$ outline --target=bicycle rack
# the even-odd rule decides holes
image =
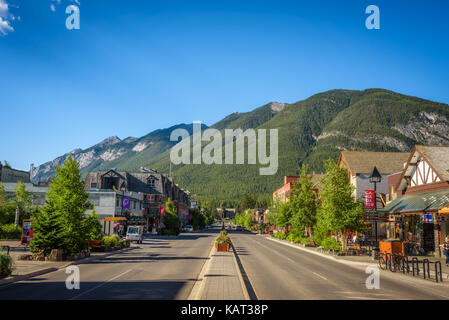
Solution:
[[[441,263],[440,261],[436,261],[435,263],[434,261],[435,267],[435,277],[437,284],[438,282],[438,274],[439,274],[440,282],[443,282],[442,278],[442,274]],[[439,268],[439,273],[438,271],[438,266]]]
[[[427,267],[427,274],[429,279],[430,277],[429,262],[429,260],[427,259],[423,259],[422,264],[423,262],[424,279],[426,279],[426,265]]]
[[[419,260],[415,257],[413,257],[412,260],[412,268],[413,276],[415,276],[415,263],[416,265],[416,270],[418,277],[420,272],[419,265]]]

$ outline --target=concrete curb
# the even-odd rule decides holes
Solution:
[[[271,237],[267,237],[267,239],[298,249],[313,254],[318,255],[325,258],[344,264],[348,265],[357,266],[367,267],[371,265],[378,265],[376,261],[371,262],[373,263],[352,261],[340,259],[321,253],[304,248],[290,243],[286,242],[283,240],[276,239]],[[445,279],[449,279],[449,274],[442,272],[443,281]],[[434,271],[433,273],[431,269],[430,271],[431,275],[435,276],[434,275]]]
[[[94,260],[106,257],[123,252],[124,252],[129,250],[133,248],[126,248],[115,251],[109,252],[103,255],[99,255],[68,262],[62,266],[56,267],[50,267],[35,271],[27,274],[21,275],[14,277],[10,277],[0,280],[0,286],[4,285],[9,284],[31,278],[48,273],[57,271],[67,267],[71,265],[83,264]]]
[[[188,297],[187,296],[187,300],[201,300],[201,296],[204,290],[205,280],[205,274],[209,271],[213,253],[215,252],[215,244],[213,244],[207,259],[208,259],[204,264],[192,289]]]
[[[304,248],[287,242],[270,237],[265,237],[269,240],[277,242],[287,246],[289,246],[306,252],[320,256],[327,259],[333,260],[333,261],[348,265],[361,266],[367,267],[368,266],[375,264],[377,265],[377,263],[373,261],[372,263],[364,262],[350,261],[346,260],[338,259],[335,257],[331,256],[321,253]]]
[[[246,300],[251,300],[250,297],[247,286],[246,285],[243,278],[241,270],[237,261],[236,252],[234,247],[232,244],[232,248],[233,258],[237,271],[238,276],[242,289],[245,299]]]

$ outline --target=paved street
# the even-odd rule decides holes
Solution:
[[[230,236],[258,299],[286,300],[291,299],[449,299],[449,283],[438,284],[422,279],[415,278],[411,276],[382,271],[380,278],[380,290],[366,290],[365,282],[367,275],[364,267],[352,267],[266,239],[266,237],[245,232],[230,231]]]
[[[182,234],[178,237],[150,237],[144,240],[143,244],[134,245],[131,250],[94,261],[79,265],[81,282],[79,290],[67,290],[65,284],[66,277],[65,270],[61,270],[0,287],[0,299],[84,299],[88,300],[97,299],[186,299],[190,292],[209,254],[217,233],[214,229],[190,234]]]
[[[67,290],[65,284],[67,276],[64,270],[49,273],[29,279],[0,287],[0,299],[81,299],[85,300],[106,299],[187,299],[209,255],[218,229],[183,234],[178,237],[147,237],[143,244],[135,245],[128,251],[85,263],[79,265],[81,281],[80,290]],[[449,299],[449,281],[439,284],[418,278],[382,270],[379,290],[368,290],[365,286],[365,266],[350,266],[290,247],[255,234],[246,232],[229,231],[240,261],[250,282],[250,295],[254,292],[258,299],[290,300],[303,299]],[[209,269],[209,277],[216,274],[218,269]]]

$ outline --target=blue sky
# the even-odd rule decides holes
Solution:
[[[384,88],[449,104],[449,1],[411,1],[407,0],[369,1],[214,1],[79,0],[81,30],[67,30],[65,7],[75,4],[74,0],[0,0],[0,102],[1,120],[0,161],[7,160],[15,168],[28,169],[30,163],[41,164],[76,148],[86,148],[112,135],[139,137],[153,130],[196,120],[211,125],[232,112],[246,112],[271,101],[294,102],[326,90],[342,88],[349,89]],[[380,9],[380,30],[368,30],[365,26],[365,7],[375,3]]]

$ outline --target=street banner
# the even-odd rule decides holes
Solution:
[[[32,241],[34,232],[31,228],[31,220],[24,219],[22,223],[22,230],[21,243],[26,245],[29,244],[30,241]]]
[[[365,190],[365,209],[370,210],[374,210],[375,208],[375,200],[376,202],[375,195],[375,191],[373,190]]]
[[[130,202],[130,198],[128,197],[124,197],[123,200],[123,209],[129,209]]]
[[[161,210],[160,214],[162,215],[160,216],[164,216],[165,214],[165,207],[162,207]]]

